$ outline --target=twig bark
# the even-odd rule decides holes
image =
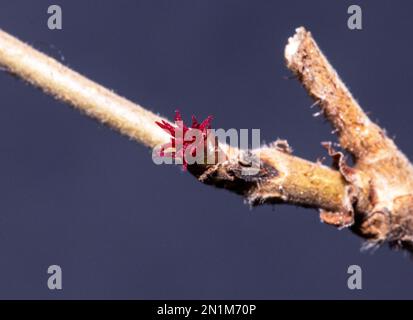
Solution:
[[[334,158],[335,168],[329,168],[319,163],[313,163],[291,155],[284,141],[277,141],[252,152],[236,149],[226,145],[219,145],[220,150],[226,154],[225,161],[209,165],[189,165],[189,171],[202,182],[225,188],[245,196],[252,205],[283,202],[321,209],[321,221],[341,227],[350,226],[357,233],[377,244],[387,239],[392,243],[407,247],[413,242],[411,216],[413,175],[411,165],[390,139],[386,137],[382,130],[370,121],[348,91],[319,49],[309,33],[301,27],[286,47],[287,66],[297,75],[309,93],[320,105],[327,117],[338,130],[341,146],[355,156],[356,165],[353,169],[346,165],[342,153],[336,152],[329,145],[329,153]],[[18,40],[0,29],[0,66],[56,98],[65,102],[127,136],[149,147],[154,147],[169,141],[169,136],[154,124],[162,118],[86,78]],[[256,159],[261,163],[258,174],[251,176],[242,173],[245,168],[245,158]]]
[[[290,38],[285,50],[285,56],[288,68],[295,73],[309,94],[320,106],[323,113],[337,131],[341,146],[354,157],[355,164],[354,168],[349,168],[344,162],[340,153],[336,154],[339,169],[352,188],[353,203],[356,211],[356,220],[352,228],[363,236],[371,239],[373,243],[378,243],[388,240],[392,245],[411,247],[413,238],[413,167],[406,157],[386,135],[384,131],[370,120],[348,90],[319,48],[309,32],[302,28],[298,28],[295,35]],[[365,179],[369,179],[368,197],[363,197],[367,192],[359,193],[360,189],[367,187]],[[328,213],[321,213],[328,219],[332,216]]]

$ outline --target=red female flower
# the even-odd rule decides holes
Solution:
[[[183,122],[180,112],[176,109],[175,114],[175,126],[163,120],[160,122],[156,121],[156,124],[171,135],[171,142],[165,144],[161,147],[159,155],[162,157],[170,156],[174,159],[181,159],[184,170],[187,168],[188,163],[184,156],[189,153],[194,157],[196,156],[196,151],[198,147],[205,147],[207,143],[207,139],[209,134],[208,130],[211,129],[212,116],[208,116],[205,120],[199,123],[194,115],[192,117],[192,122],[191,127],[188,128]],[[198,134],[202,135],[202,139],[195,139]]]

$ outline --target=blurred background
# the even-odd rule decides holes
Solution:
[[[362,240],[347,230],[338,230],[320,223],[317,211],[284,205],[249,208],[239,196],[198,183],[178,166],[157,166],[152,162],[150,150],[127,139],[6,73],[0,72],[0,298],[49,299],[347,299],[413,298],[413,262],[401,252],[392,252],[385,246],[374,252],[360,252]],[[44,1],[0,0],[0,27],[90,78],[149,109],[171,118],[178,107],[188,121],[193,113],[201,118],[213,114],[215,128],[260,129],[263,141],[268,143],[278,138],[287,139],[297,155],[313,161],[327,154],[320,141],[336,141],[323,117],[312,118],[312,101],[284,65],[283,51],[287,40],[299,25],[307,27],[340,75],[372,119],[381,125],[412,160],[412,118],[413,48],[411,41],[413,3],[406,1],[322,1],[166,0]],[[354,263],[362,268],[363,290],[349,290],[347,286],[347,268]],[[61,5],[63,15],[63,30],[49,30],[47,8],[52,4]],[[363,14],[363,30],[349,30],[347,7],[359,3]],[[61,266],[63,273],[63,290],[49,290],[47,268],[54,264]]]

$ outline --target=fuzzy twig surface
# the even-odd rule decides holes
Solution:
[[[411,164],[379,127],[372,123],[357,103],[320,50],[309,32],[302,28],[298,28],[295,35],[289,39],[285,52],[287,67],[294,73],[337,131],[342,148],[354,157],[355,166],[350,168],[345,162],[343,153],[335,151],[330,145],[326,145],[335,164],[331,168],[293,156],[286,141],[276,141],[268,146],[250,152],[221,144],[218,149],[225,154],[224,160],[210,165],[192,165],[187,168],[201,182],[230,190],[244,196],[250,204],[279,203],[288,203],[320,209],[320,217],[323,222],[339,227],[349,227],[372,244],[377,244],[388,240],[390,244],[411,249],[413,241],[412,209],[413,205],[413,170]],[[85,114],[94,118],[125,135],[151,148],[167,143],[170,137],[156,125],[155,121],[166,120],[159,116],[99,85],[31,47],[0,29],[0,67],[41,89],[46,93],[71,105]],[[254,175],[244,175],[250,161],[259,161],[259,172]]]

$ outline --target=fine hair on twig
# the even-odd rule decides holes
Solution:
[[[333,167],[327,167],[319,161],[311,162],[292,155],[287,141],[280,140],[250,151],[238,149],[223,143],[217,144],[214,152],[223,152],[224,158],[211,164],[192,164],[187,166],[188,171],[203,183],[226,189],[241,195],[252,205],[287,203],[319,209],[321,222],[340,228],[348,228],[365,239],[369,246],[376,246],[387,241],[392,247],[413,250],[413,167],[409,161],[380,127],[372,122],[351,94],[322,52],[309,31],[300,26],[289,40],[285,48],[285,60],[295,79],[299,81],[314,100],[312,107],[319,107],[318,115],[323,115],[331,124],[342,149],[354,158],[354,166],[346,163],[343,153],[330,143],[323,143],[333,161]],[[0,31],[0,64],[1,68],[37,87],[57,99],[66,102],[86,115],[94,118],[126,136],[151,148],[170,143],[173,137],[161,128],[172,128],[175,124],[90,80],[1,30]],[[259,161],[259,170],[256,175],[250,176],[243,174],[251,158]]]

